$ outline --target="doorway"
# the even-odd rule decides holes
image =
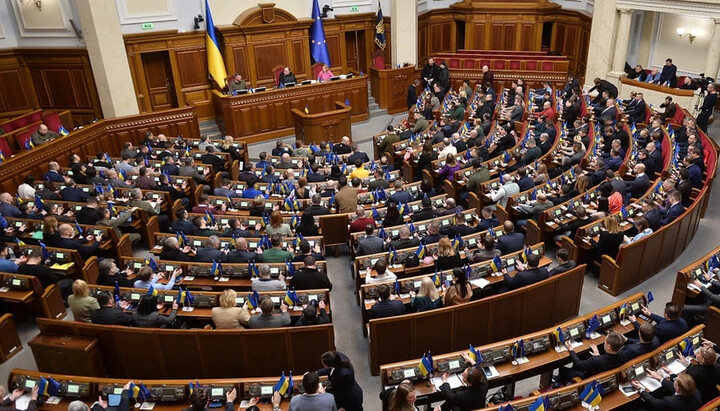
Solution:
[[[361,30],[359,31],[351,31],[345,32],[346,62],[346,66],[348,70],[362,71],[364,73],[368,73],[368,58],[365,31]]]
[[[146,85],[148,89],[148,99],[151,111],[158,111],[178,107],[177,98],[174,85],[174,79],[168,51],[158,51],[160,52],[143,53],[141,56],[145,77]]]
[[[455,52],[460,49],[465,49],[465,31],[466,25],[465,21],[456,20],[455,23],[456,31],[456,35]]]

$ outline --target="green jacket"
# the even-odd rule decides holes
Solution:
[[[468,191],[477,193],[479,191],[481,184],[489,180],[490,178],[490,174],[489,170],[485,167],[481,167],[481,168],[477,170],[468,177],[467,186]]]
[[[272,263],[284,262],[288,260],[292,260],[294,256],[293,254],[289,252],[282,249],[276,248],[270,248],[272,249],[265,250],[262,254],[263,262]]]

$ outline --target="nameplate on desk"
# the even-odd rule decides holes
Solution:
[[[194,307],[183,307],[182,310],[184,312],[192,312],[194,309]]]
[[[521,365],[529,362],[529,359],[526,357],[518,357],[513,361],[513,365]]]
[[[366,305],[369,304],[373,304],[378,300],[372,299],[365,299],[364,302]]]
[[[184,281],[193,281],[195,278],[195,276],[186,276],[184,279]]]
[[[60,403],[61,402],[61,398],[56,396],[51,396],[44,402],[45,404],[56,405]]]
[[[627,319],[624,319],[620,320],[619,324],[623,326],[626,326],[630,324],[631,322]]]
[[[220,282],[227,282],[231,279],[228,277],[221,277],[217,280]]]
[[[139,409],[142,410],[151,410],[155,407],[155,403],[153,402],[144,402],[140,405]]]
[[[470,280],[469,282],[473,285],[481,289],[482,289],[491,283],[489,281],[484,279],[485,278],[482,278],[478,279]]]
[[[0,287],[0,292],[7,292],[11,289],[8,287]]]
[[[589,336],[589,339],[596,339],[601,337],[601,334],[600,334],[596,332],[591,332]]]

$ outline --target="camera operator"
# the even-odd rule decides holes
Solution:
[[[701,129],[707,134],[708,121],[713,112],[717,102],[718,97],[717,92],[717,86],[714,82],[707,85],[707,94],[700,109],[700,112],[697,117],[697,126]]]

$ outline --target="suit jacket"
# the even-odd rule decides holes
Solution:
[[[624,357],[618,354],[612,354],[606,353],[596,356],[591,356],[585,360],[581,360],[577,353],[571,350],[569,353],[573,364],[572,368],[583,372],[584,374],[582,378],[586,378],[614,368],[618,367],[624,363]]]
[[[71,249],[79,251],[84,260],[90,257],[97,251],[99,244],[97,241],[93,241],[90,245],[84,245],[81,240],[72,238],[60,238],[57,242],[55,246],[59,248],[64,248]]]
[[[525,244],[525,236],[521,233],[514,232],[512,233],[506,234],[499,237],[497,241],[497,249],[499,249],[503,255],[506,254],[517,251],[522,250]]]
[[[551,276],[563,273],[568,271],[576,267],[576,262],[573,260],[571,260],[565,263],[561,264],[560,264],[549,271],[549,276]]]
[[[661,227],[662,215],[658,208],[654,208],[643,215],[649,222],[649,227],[654,231],[658,230]]]
[[[60,195],[64,201],[77,202],[83,202],[87,200],[90,196],[81,189],[74,187],[66,187],[60,191]]]
[[[654,169],[655,171],[660,170],[662,169],[663,161],[662,154],[661,150],[657,149],[650,153],[649,154],[649,158],[655,163],[655,167]]]
[[[179,249],[174,249],[170,250],[163,250],[160,255],[160,260],[181,261],[188,262],[192,260],[188,255],[184,253]]]
[[[343,368],[336,368],[331,372],[331,368],[322,368],[316,372],[322,376],[327,375],[330,383],[329,393],[333,394],[337,408],[343,408],[347,411],[360,411],[364,408],[362,407],[363,399],[363,393],[361,388],[356,381],[353,368],[341,367]],[[339,353],[340,357],[344,360],[348,359],[344,354]]]
[[[118,325],[131,326],[132,322],[132,315],[123,312],[121,309],[102,306],[100,309],[91,311],[90,317],[93,324],[112,325]]]
[[[505,290],[508,291],[523,287],[523,286],[530,285],[543,280],[549,278],[549,273],[547,269],[543,267],[541,267],[518,272],[517,272],[515,276],[509,276],[508,274],[504,274]]]
[[[718,392],[716,388],[716,384],[720,378],[720,368],[717,364],[709,365],[691,364],[686,370],[687,374],[693,377],[697,388],[701,396],[702,403],[706,403],[718,396]]]
[[[520,190],[521,191],[525,191],[530,189],[534,187],[534,183],[532,178],[525,176],[518,181],[517,184]]]
[[[99,217],[96,209],[89,207],[84,206],[76,213],[76,219],[79,224],[95,225],[99,221],[100,217]]]
[[[661,225],[666,225],[672,222],[684,212],[684,208],[681,203],[677,203],[668,209],[661,221]]]
[[[271,328],[284,327],[290,325],[291,321],[290,315],[286,312],[284,313],[275,315],[271,314],[267,314],[253,315],[248,322],[250,328]]]
[[[661,344],[656,336],[650,343],[642,343],[636,339],[629,339],[625,346],[620,350],[619,355],[623,356],[623,361],[626,362],[655,350]]]
[[[442,411],[468,410],[484,408],[486,405],[486,399],[488,388],[487,384],[483,385],[475,386],[462,387],[454,391],[450,387],[449,383],[444,383],[440,386],[440,390],[446,400],[442,405]]]
[[[394,316],[401,315],[405,313],[405,308],[403,302],[400,300],[391,300],[381,300],[374,304],[371,308],[369,312],[371,319],[391,317]]]
[[[358,189],[347,186],[339,190],[335,196],[335,202],[337,205],[340,213],[348,213],[356,211],[358,197],[357,199]]]
[[[355,152],[348,157],[347,162],[349,164],[354,164],[357,159],[361,159],[363,163],[369,162],[370,160],[367,154],[363,152],[357,151],[359,152]]]
[[[216,249],[212,247],[204,247],[197,249],[195,261],[200,262],[206,262],[219,261],[224,259],[224,253],[220,250]]]
[[[688,323],[684,319],[680,318],[676,320],[666,320],[662,317],[655,314],[651,314],[651,319],[656,322],[655,326],[656,336],[662,344],[689,331]]]
[[[332,284],[326,274],[319,271],[320,270],[309,268],[302,268],[296,272],[294,276],[289,280],[289,285],[297,290],[322,289],[326,289],[332,290]]]
[[[316,215],[325,215],[330,214],[330,212],[328,208],[324,206],[320,205],[312,205],[304,209],[303,214],[307,214],[315,216]]]
[[[196,229],[195,225],[191,222],[187,220],[177,220],[172,223],[172,228],[173,232],[177,233],[182,232],[187,235],[193,235]]]
[[[228,253],[225,257],[225,262],[230,263],[246,263],[252,261],[258,263],[263,261],[262,255],[260,255],[252,251],[235,250]]]
[[[697,410],[702,405],[700,397],[700,393],[696,390],[694,394],[690,396],[683,396],[676,394],[673,384],[670,380],[666,378],[661,381],[662,386],[661,390],[665,392],[665,396],[661,398],[657,398],[652,394],[645,391],[640,392],[640,396],[650,409],[661,411],[672,411]]]
[[[419,240],[414,237],[409,237],[411,238],[394,240],[390,242],[389,247],[398,250],[406,248],[417,247],[419,244]]]
[[[358,242],[357,253],[358,256],[373,254],[383,252],[384,250],[384,241],[380,238],[376,236],[372,235],[366,237],[362,239]]]
[[[179,173],[179,166],[175,164],[166,164],[161,166],[161,170],[163,174],[174,175],[178,175]]]
[[[633,181],[625,182],[625,185],[632,198],[640,198],[643,196],[650,186],[650,182],[649,178],[647,174],[643,173],[642,175],[636,177]]]

